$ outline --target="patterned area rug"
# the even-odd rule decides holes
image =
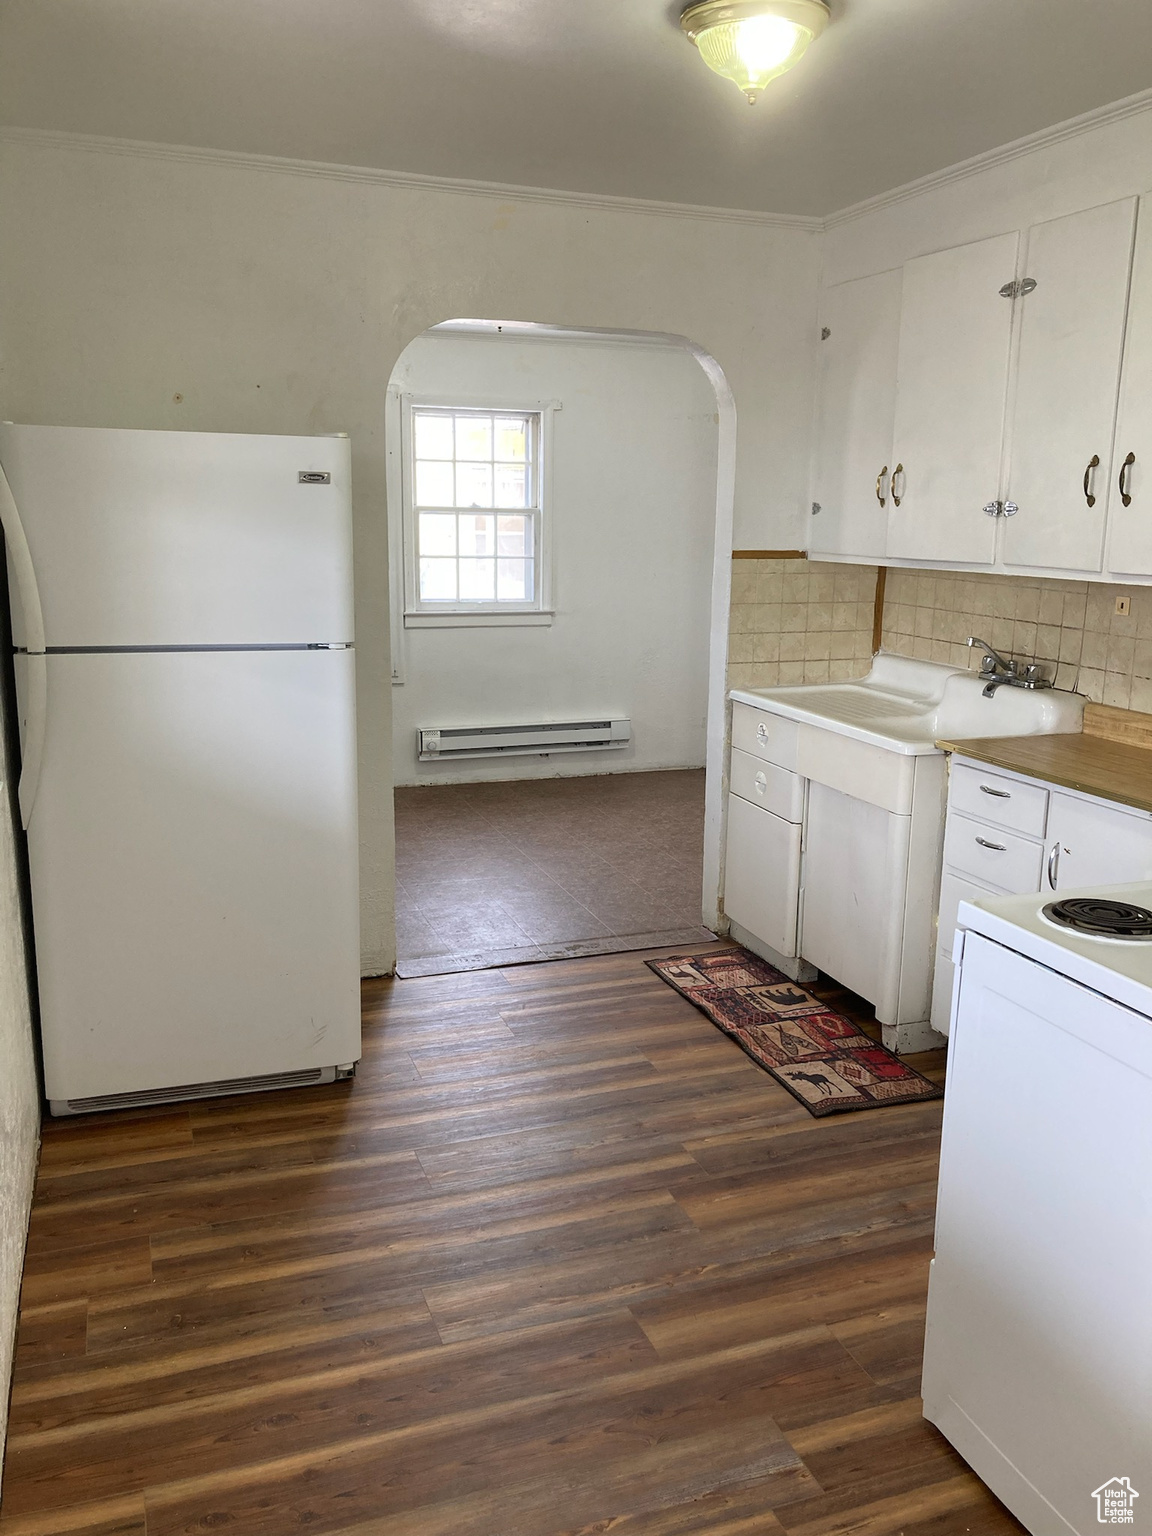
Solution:
[[[944,1091],[859,1030],[858,1026],[746,949],[733,949],[647,960],[655,973],[707,1015],[816,1117],[943,1097]]]

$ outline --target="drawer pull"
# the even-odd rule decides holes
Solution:
[[[757,772],[754,779],[755,790],[758,796],[763,797],[767,791],[767,780],[766,775],[762,772]]]
[[[767,741],[769,733],[769,729],[765,722],[760,722],[757,726],[756,731],[757,737],[759,741],[763,742]]]
[[[1003,790],[994,788],[982,783],[979,787],[981,792],[987,795],[999,798],[1011,798],[1011,793]]]
[[[1005,845],[998,844],[977,836],[975,839],[976,843],[985,848],[995,851],[1007,851]]]

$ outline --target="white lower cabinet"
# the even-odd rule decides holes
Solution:
[[[819,783],[810,785],[804,870],[803,957],[855,992],[877,1003],[879,1010],[891,1014],[897,1001],[890,996],[898,967],[902,931],[901,912],[893,910],[892,896],[902,883],[907,860],[911,816],[896,815]]]
[[[783,957],[796,956],[802,826],[797,822],[791,822],[732,793],[729,797],[724,900],[726,914],[733,921]]]
[[[940,753],[905,754],[734,701],[723,902],[733,937],[800,981],[821,970],[873,1003],[887,1045],[907,1052],[939,1043],[927,1025],[932,985],[933,942],[943,822],[945,760]]]
[[[1152,880],[1152,813],[956,758],[951,770],[937,929],[936,952],[931,1015],[934,1029],[948,1033],[953,979],[951,952],[959,901],[989,895],[1018,894],[1036,891],[1056,892]]]
[[[1056,791],[1052,792],[1048,824],[1048,840],[1043,887],[1059,891],[1094,885],[1118,884],[1152,879],[1152,819],[1145,813],[1113,804]]]

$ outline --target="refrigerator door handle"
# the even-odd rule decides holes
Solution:
[[[30,652],[44,652],[46,643],[43,616],[39,592],[27,538],[3,465],[0,463],[0,521],[7,543],[14,579],[18,590],[26,628],[26,649]]]
[[[18,794],[22,825],[26,831],[30,824],[39,782],[43,752],[47,711],[47,656],[43,652],[26,654],[26,714]]]
[[[18,796],[24,829],[29,826],[39,780],[47,712],[47,664],[42,606],[27,538],[4,468],[0,463],[0,521],[6,541],[14,581],[18,591],[26,629],[27,671],[26,716]]]

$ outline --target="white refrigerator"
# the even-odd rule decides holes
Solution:
[[[351,1073],[360,1054],[358,888],[349,443],[348,439],[2,425],[0,429],[0,513],[7,544],[22,750],[19,802],[27,834],[46,1089],[54,1115],[331,1081]]]

